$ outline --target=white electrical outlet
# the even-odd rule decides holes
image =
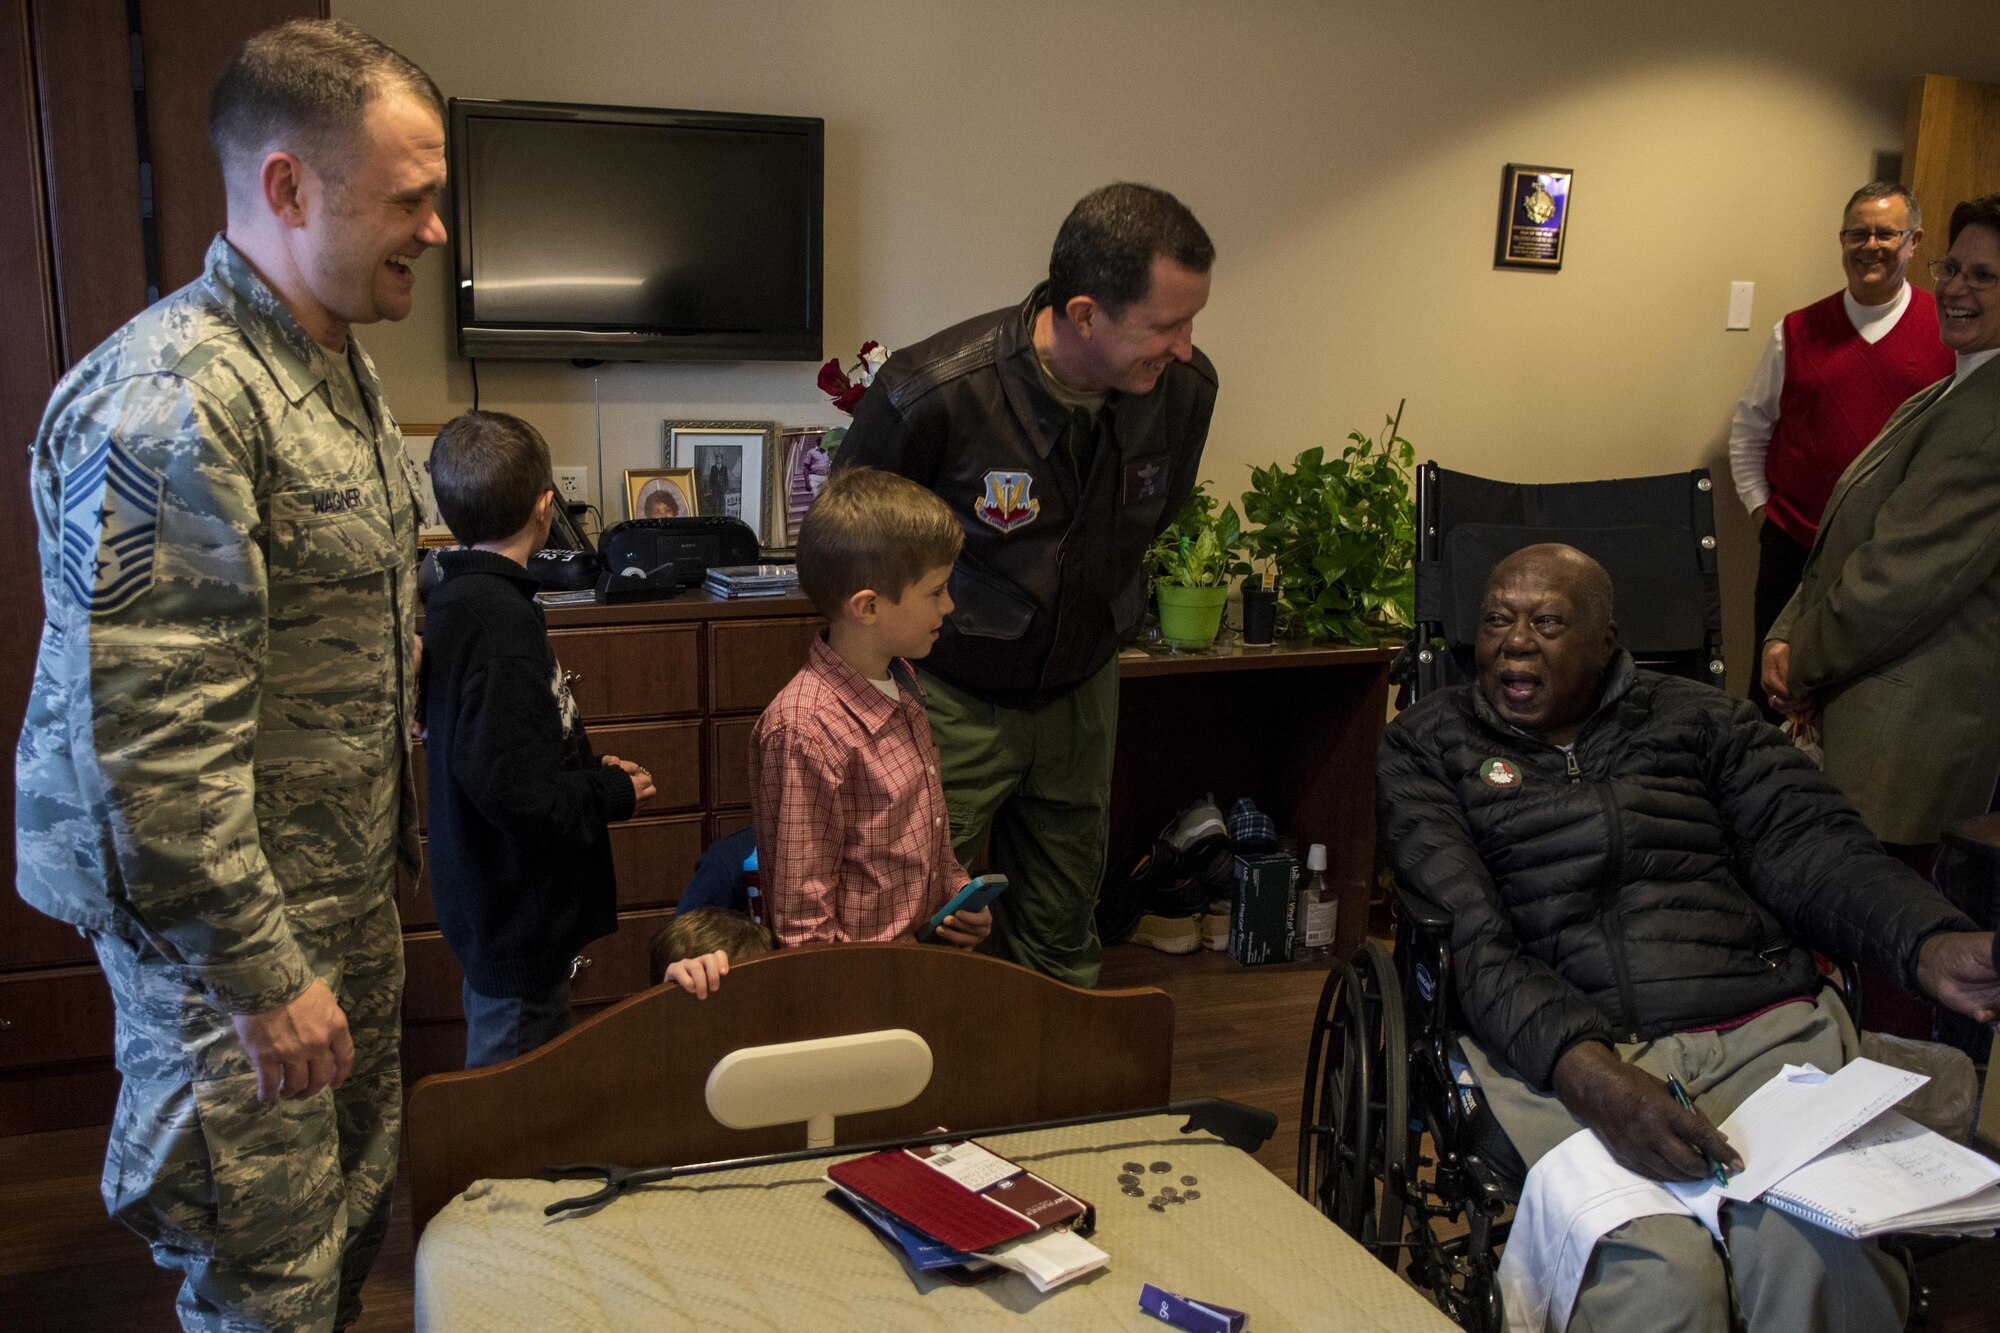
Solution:
[[[559,493],[566,504],[585,504],[588,475],[588,469],[584,467],[556,467],[554,471],[554,482]]]

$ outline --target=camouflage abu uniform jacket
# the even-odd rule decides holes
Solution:
[[[407,752],[413,689],[415,475],[369,359],[350,343],[364,403],[238,252],[217,235],[202,277],[131,320],[63,378],[32,447],[32,487],[46,618],[16,765],[18,892],[33,907],[63,921],[148,942],[225,1012],[259,1012],[296,996],[312,978],[291,929],[336,924],[377,906],[393,889],[396,857],[416,866],[416,810]]]

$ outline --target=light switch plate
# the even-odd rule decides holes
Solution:
[[[1731,330],[1748,330],[1750,325],[1754,285],[1752,281],[1731,282],[1726,329]]]

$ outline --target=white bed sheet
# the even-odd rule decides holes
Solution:
[[[1452,1330],[1444,1316],[1248,1156],[1207,1135],[1180,1135],[1181,1117],[1160,1116],[985,1138],[991,1146],[1097,1205],[1095,1243],[1112,1255],[1109,1269],[1042,1295],[1013,1273],[970,1288],[914,1276],[874,1235],[824,1198],[826,1159],[698,1177],[633,1192],[590,1215],[547,1219],[542,1206],[592,1188],[574,1181],[479,1181],[439,1213],[423,1234],[416,1261],[416,1327],[424,1333],[554,1333],[561,1330],[719,1330],[728,1333],[774,1330],[906,1330],[913,1333],[992,1329],[1162,1330],[1137,1304],[1142,1283],[1243,1310],[1254,1333],[1337,1327],[1356,1331]],[[1115,1178],[1127,1162],[1164,1162],[1173,1169],[1144,1179],[1145,1197],[1125,1196]],[[1147,1207],[1161,1183],[1180,1185],[1182,1175],[1195,1175],[1200,1198],[1156,1212]]]

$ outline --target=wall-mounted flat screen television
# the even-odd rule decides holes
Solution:
[[[466,358],[656,360],[821,359],[823,124],[821,119],[453,98],[450,137],[458,351]]]

